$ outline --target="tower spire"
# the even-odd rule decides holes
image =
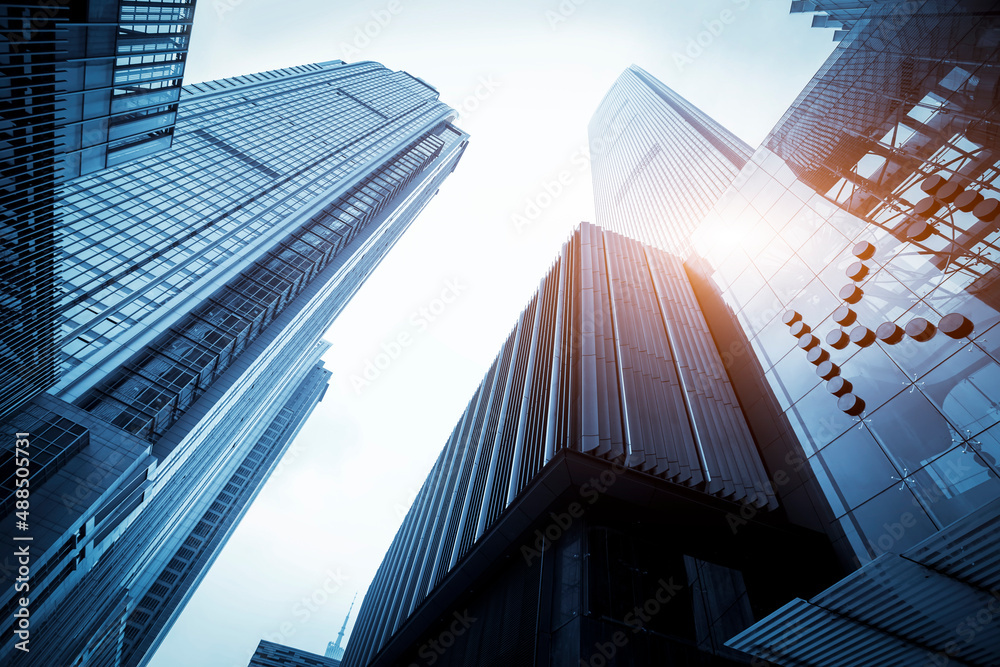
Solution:
[[[342,640],[346,631],[346,627],[357,596],[356,592],[349,608],[348,613],[339,632],[335,642],[329,642],[325,653],[325,657],[337,659],[341,659],[344,655],[345,649],[341,647]]]

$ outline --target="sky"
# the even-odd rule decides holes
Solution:
[[[757,146],[833,49],[832,30],[810,29],[810,14],[788,15],[789,0],[509,0],[505,1],[455,0],[199,0],[185,77],[189,83],[325,60],[373,60],[422,78],[440,91],[441,99],[459,111],[457,125],[472,135],[465,155],[439,193],[368,280],[325,336],[334,345],[323,360],[334,374],[325,397],[255,501],[150,662],[150,667],[245,667],[260,638],[321,654],[338,633],[354,594],[359,593],[347,636],[367,587],[415,495],[506,336],[575,224],[594,219],[586,146],[588,121],[606,92],[626,67],[637,63],[749,143]],[[369,368],[381,352],[393,352],[391,363]]]

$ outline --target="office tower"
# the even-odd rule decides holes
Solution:
[[[3,245],[3,265],[0,269],[0,419],[57,380],[59,363],[58,316],[61,284],[59,278],[60,211],[56,202],[59,186],[76,177],[170,148],[194,8],[195,0],[175,0],[166,3],[147,0],[83,0],[71,3],[38,0],[0,5],[0,78],[0,163],[0,235]]]
[[[742,665],[738,653],[722,646],[725,639],[785,601],[791,589],[819,590],[836,566],[824,535],[789,524],[778,504],[685,273],[676,257],[585,222],[577,229],[521,315],[465,411],[408,512],[365,597],[344,658],[344,665],[435,664],[439,665],[548,664],[552,665],[615,664]]]
[[[601,102],[590,123],[588,130],[594,188],[596,223],[607,229],[676,254],[684,252],[688,248],[690,234],[749,159],[753,149],[640,67],[633,65],[623,72]]]
[[[337,667],[341,664],[339,660],[321,656],[263,640],[261,640],[247,667]]]
[[[205,499],[206,508],[187,531],[181,547],[159,559],[160,571],[149,590],[137,604],[137,610],[128,617],[123,634],[124,638],[120,662],[127,665],[134,662],[132,656],[153,655],[176,619],[263,485],[279,462],[316,406],[324,397],[331,374],[318,359],[331,345],[323,341],[309,354],[309,360],[315,364],[291,395],[215,497]]]
[[[208,560],[206,550],[179,569],[170,564],[216,500],[239,492],[229,482],[316,364],[318,340],[342,308],[449,175],[464,150],[467,135],[450,125],[455,114],[426,82],[371,62],[352,64],[334,61],[186,86],[181,93],[173,146],[166,155],[141,159],[73,181],[61,199],[66,235],[61,272],[61,379],[6,422],[3,431],[31,433],[31,522],[33,565],[32,627],[48,638],[25,654],[15,651],[7,633],[0,659],[11,664],[64,664],[82,658],[92,665],[142,664],[158,639],[144,635],[144,627],[164,633],[172,617],[168,608],[186,600],[184,590],[155,594],[161,576],[193,583]],[[14,509],[12,487],[16,470],[4,467],[4,516]],[[161,598],[155,619],[138,607],[152,594]],[[17,607],[17,596],[3,598],[4,610]]]
[[[1000,253],[1000,114],[997,103],[1000,56],[996,34],[1000,9],[996,2],[835,3],[863,10],[832,55],[767,138],[695,235],[694,249],[702,256],[689,261],[695,288],[720,348],[735,350],[730,376],[767,461],[808,466],[822,489],[824,527],[855,571],[821,595],[797,598],[728,643],[774,664],[995,664],[1000,658],[1000,625],[993,623],[1000,580],[996,541],[1000,505],[1000,287],[997,282]],[[790,486],[773,485],[785,507],[807,504]]]

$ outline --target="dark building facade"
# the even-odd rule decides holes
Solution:
[[[59,374],[60,245],[62,238],[62,216],[57,202],[59,187],[74,178],[170,148],[195,5],[194,0],[83,0],[79,1],[5,3],[0,10],[0,129],[0,241],[4,252],[0,278],[0,417],[6,416],[32,396],[52,386]]]
[[[344,665],[417,665],[586,664],[631,664],[742,665],[740,654],[723,646],[725,639],[783,601],[792,588],[817,590],[836,565],[824,535],[791,525],[771,490],[768,478],[680,261],[667,253],[585,223],[572,236],[507,339],[416,498],[365,597],[344,658]],[[738,519],[743,507],[754,508],[749,520]]]
[[[4,421],[4,433],[30,433],[31,519],[23,533],[15,529],[14,458],[10,451],[3,466],[3,533],[32,538],[31,627],[48,638],[23,654],[5,633],[0,660],[10,665],[140,665],[148,659],[287,442],[278,430],[315,370],[324,331],[439,188],[460,159],[468,136],[450,123],[455,114],[424,81],[370,62],[351,64],[332,61],[186,86],[181,92],[172,150],[163,156],[140,158],[71,181],[59,199],[64,230],[60,301],[60,380]],[[2,606],[12,614],[19,604],[8,563]]]

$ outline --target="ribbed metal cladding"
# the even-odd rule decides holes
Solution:
[[[796,599],[728,641],[726,645],[781,665],[883,665],[887,666],[936,665],[994,665],[1000,655],[1000,625],[995,622],[1000,605],[1000,501],[995,501],[943,529],[904,553],[886,553],[810,600]]]
[[[351,667],[370,664],[426,599],[461,562],[554,455],[565,448],[607,460],[624,458],[627,466],[701,492],[770,509],[778,507],[767,476],[681,262],[674,256],[584,222],[574,233],[523,312],[466,409],[405,518],[366,595],[343,663]]]
[[[591,120],[588,130],[594,187],[596,222],[604,228],[678,254],[684,254],[690,234],[750,158],[752,151],[749,146],[682,97],[639,67],[633,65],[624,71],[605,96]]]

